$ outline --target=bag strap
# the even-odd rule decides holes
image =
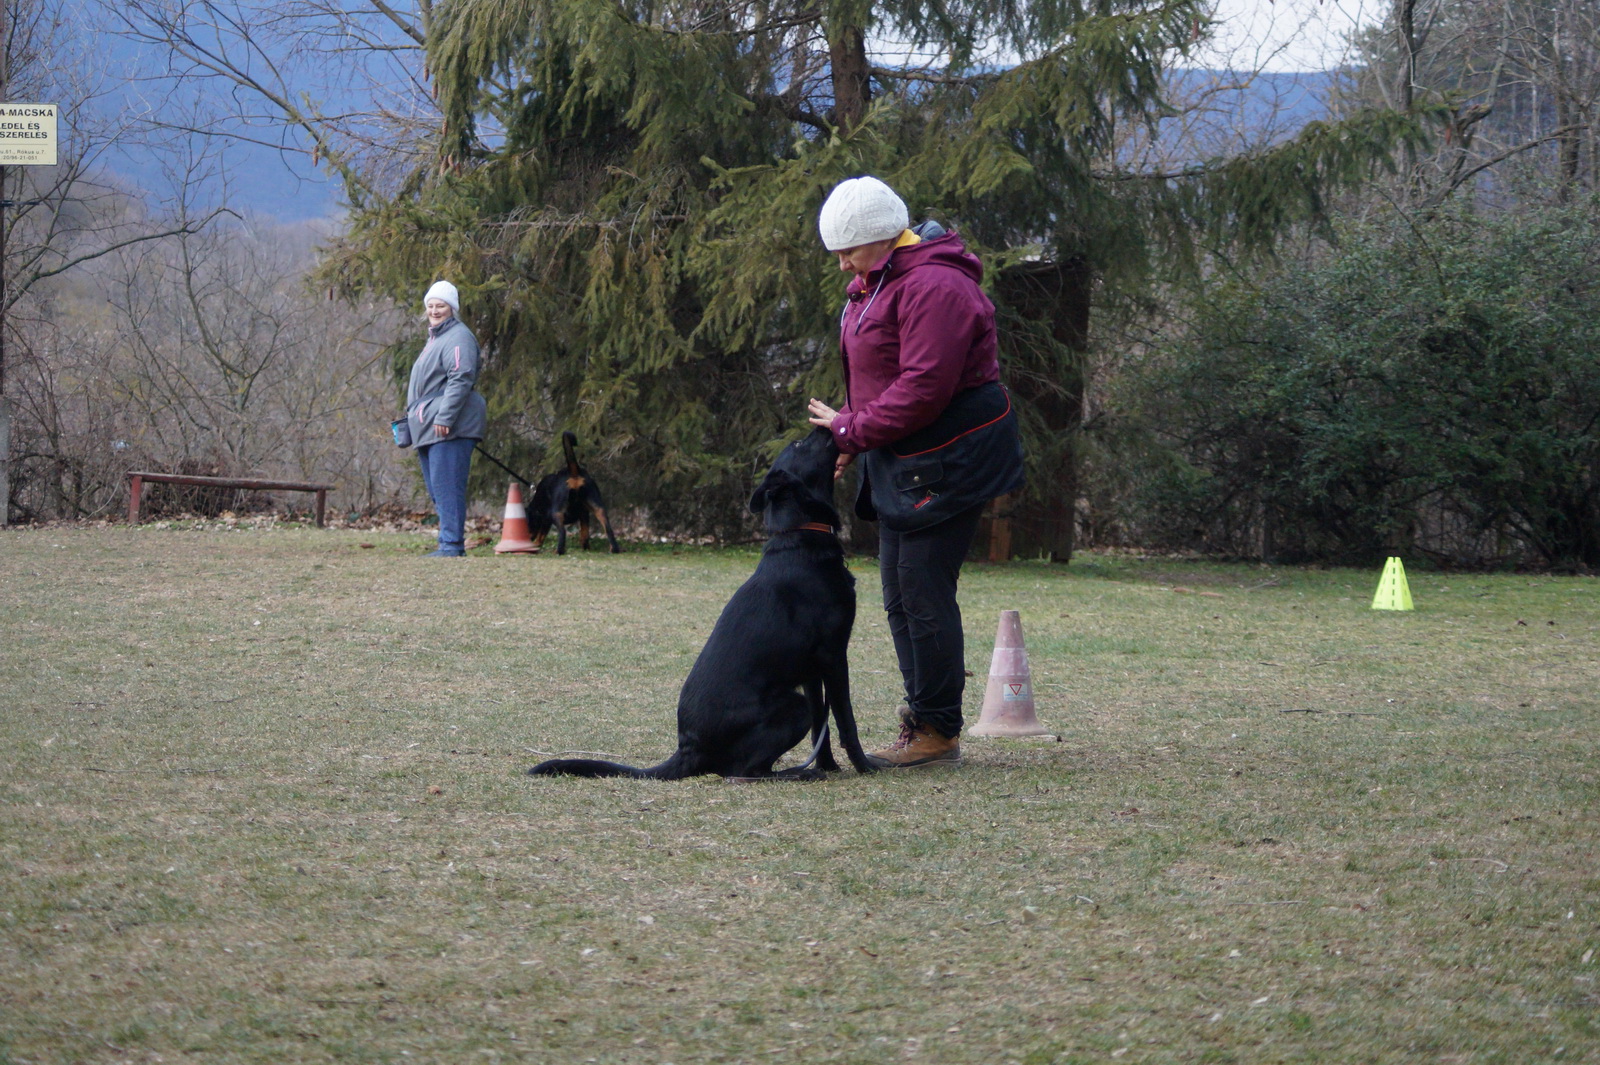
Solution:
[[[915,451],[903,452],[896,449],[894,445],[889,445],[890,452],[897,458],[902,459],[917,457],[941,450],[964,437],[1002,421],[1012,414],[1012,406],[1008,390],[995,382],[1005,400],[1005,407],[999,414],[974,426],[956,431],[941,443]],[[975,392],[986,386],[977,386],[971,392]]]

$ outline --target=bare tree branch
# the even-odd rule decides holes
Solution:
[[[226,215],[238,217],[237,212],[225,207],[216,209],[197,222],[184,224],[170,229],[142,233],[104,246],[89,252],[69,258],[52,268],[36,270],[29,273],[24,281],[18,285],[15,295],[8,292],[7,308],[22,297],[35,283],[58,276],[80,266],[134,245],[151,241],[157,241],[176,236],[195,234],[217,218]]]

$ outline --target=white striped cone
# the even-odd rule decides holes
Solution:
[[[525,508],[519,486],[513,480],[509,487],[508,496],[501,533],[501,539],[494,549],[496,554],[509,553],[534,553],[538,550],[532,542]]]
[[[995,645],[979,721],[967,731],[972,736],[1024,737],[1051,735],[1037,719],[1028,659],[1023,640],[1019,612],[1015,610],[1003,610],[1000,614]]]

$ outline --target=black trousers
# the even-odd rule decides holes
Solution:
[[[957,594],[960,568],[972,544],[984,505],[979,504],[923,531],[901,533],[879,525],[879,563],[884,605],[913,720],[948,737],[958,736],[963,726],[962,699],[965,686],[964,638]]]

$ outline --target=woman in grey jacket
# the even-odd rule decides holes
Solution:
[[[430,287],[424,299],[429,338],[411,370],[406,407],[408,421],[426,487],[439,517],[437,548],[428,557],[464,557],[464,526],[468,477],[473,449],[486,430],[486,403],[474,387],[479,367],[479,347],[474,335],[459,319],[459,296],[455,285],[440,280]]]

